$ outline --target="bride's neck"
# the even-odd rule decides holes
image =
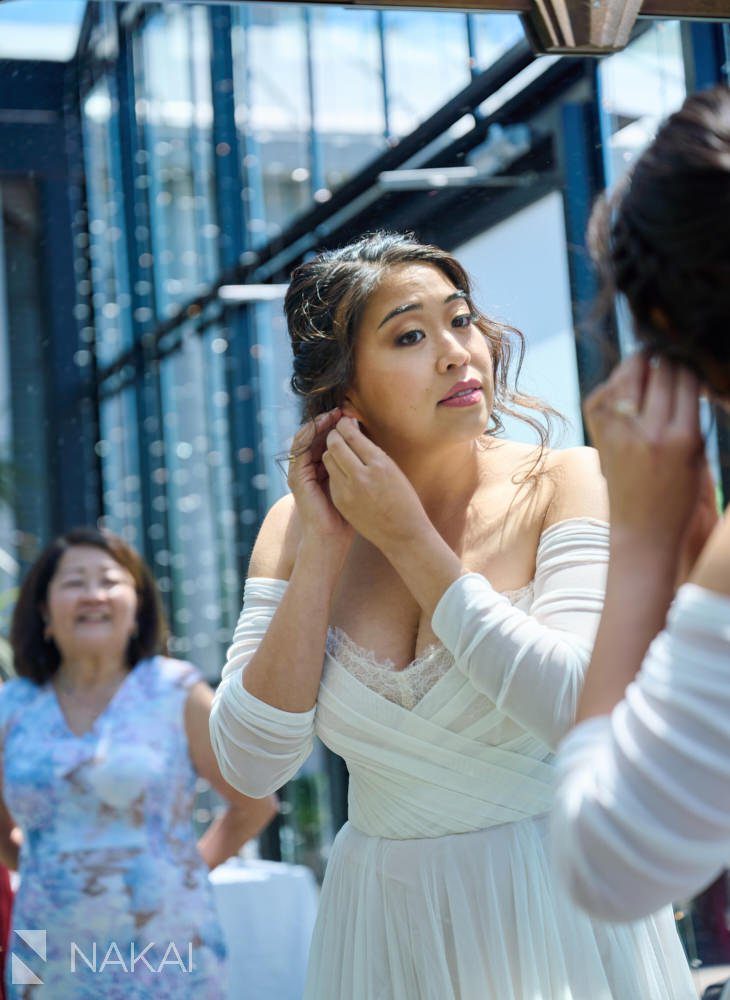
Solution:
[[[415,452],[393,456],[416,490],[427,512],[432,518],[442,514],[454,505],[458,507],[466,505],[484,477],[485,471],[482,450],[475,440],[464,444],[438,450],[430,449],[426,452]]]

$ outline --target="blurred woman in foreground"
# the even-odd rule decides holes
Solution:
[[[608,484],[611,526],[610,560],[605,605],[578,713],[580,723],[562,744],[553,828],[554,856],[575,899],[593,914],[609,919],[635,919],[672,900],[687,898],[713,879],[730,857],[730,516],[717,525],[699,420],[699,395],[704,390],[721,403],[730,404],[730,90],[721,87],[693,96],[664,124],[617,196],[597,209],[591,230],[594,254],[613,288],[626,296],[644,352],[628,359],[586,403],[586,415]],[[671,605],[676,580],[687,576],[679,551],[702,553]]]

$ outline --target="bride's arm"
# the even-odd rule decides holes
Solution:
[[[558,759],[558,780],[553,818],[553,851],[556,864],[575,899],[590,912],[604,919],[630,920],[646,915],[666,903],[693,895],[709,882],[730,859],[730,809],[727,792],[730,778],[730,520],[727,516],[708,544],[688,584],[680,589],[663,632],[653,641],[636,678],[610,716],[591,718],[577,726],[563,742]]]
[[[605,494],[594,451],[576,448],[568,452],[553,452],[551,473],[557,477],[556,495],[548,511],[536,559],[535,580],[529,614],[513,606],[506,597],[496,592],[483,575],[471,573],[458,579],[444,592],[432,616],[434,631],[454,655],[457,664],[476,688],[484,693],[509,717],[554,748],[572,723],[602,608],[607,563],[609,536]]]
[[[332,596],[353,533],[332,504],[323,483],[321,456],[327,431],[340,415],[334,410],[302,428],[294,438],[289,476],[292,493],[274,506],[263,523],[252,557],[243,607],[211,713],[210,722],[211,741],[224,779],[239,791],[257,798],[271,793],[292,776],[309,753],[313,739],[314,708],[321,677]]]
[[[392,460],[358,431],[355,422],[342,421],[328,439],[333,500],[356,529],[384,552],[426,614],[431,615],[434,631],[454,655],[460,670],[508,716],[554,747],[574,720],[577,701],[601,611],[608,551],[608,529],[605,523],[560,533],[538,551],[534,601],[529,615],[514,606],[481,575],[469,573],[429,520],[414,489]],[[607,514],[606,497],[595,454],[590,448],[553,453],[551,472],[558,485],[548,512],[546,528],[574,518],[603,520]]]

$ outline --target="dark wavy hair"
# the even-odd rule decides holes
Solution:
[[[303,418],[309,419],[342,404],[353,378],[356,333],[367,302],[388,270],[401,264],[420,263],[437,267],[455,287],[465,293],[477,319],[476,324],[488,340],[493,358],[495,395],[488,433],[496,434],[503,430],[502,416],[508,414],[527,423],[536,431],[542,449],[548,444],[553,420],[563,420],[558,412],[537,398],[509,389],[508,374],[515,347],[518,355],[515,376],[516,383],[524,357],[524,336],[517,330],[484,316],[475,308],[471,298],[471,282],[464,268],[451,254],[435,246],[418,242],[412,235],[380,231],[367,235],[339,249],[323,252],[296,268],[292,275],[284,305],[294,358],[291,384],[294,392],[303,400]]]
[[[152,574],[136,551],[121,538],[109,532],[91,527],[80,527],[72,530],[54,539],[32,565],[20,589],[11,624],[10,637],[16,673],[40,685],[45,683],[57,672],[60,662],[60,653],[53,640],[45,638],[43,612],[47,599],[48,590],[62,556],[71,548],[82,546],[92,546],[107,553],[130,573],[134,580],[138,601],[136,621],[137,627],[136,634],[130,640],[127,651],[127,662],[130,669],[144,658],[167,651],[168,630],[158,590]]]
[[[602,278],[602,307],[610,309],[616,292],[624,295],[631,311],[637,337],[650,351],[661,354],[692,368],[706,383],[711,384],[710,364],[728,367],[730,360],[730,152],[730,89],[724,85],[689,96],[679,111],[669,117],[613,196],[599,198],[589,225],[589,246]]]

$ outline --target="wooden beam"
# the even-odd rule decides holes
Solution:
[[[311,3],[383,9],[406,9],[411,8],[529,14],[540,0],[307,0]],[[666,17],[677,18],[730,20],[730,0],[644,0],[638,16],[645,17]],[[567,6],[575,6],[575,0],[568,0]]]
[[[538,53],[598,56],[618,51],[626,47],[638,16],[651,17],[713,19],[730,19],[730,0],[374,0],[314,0],[314,2],[333,2],[356,7],[429,9],[515,13],[522,15],[525,32],[532,47]]]
[[[641,17],[655,17],[726,20],[730,19],[730,0],[644,0],[640,13]]]

